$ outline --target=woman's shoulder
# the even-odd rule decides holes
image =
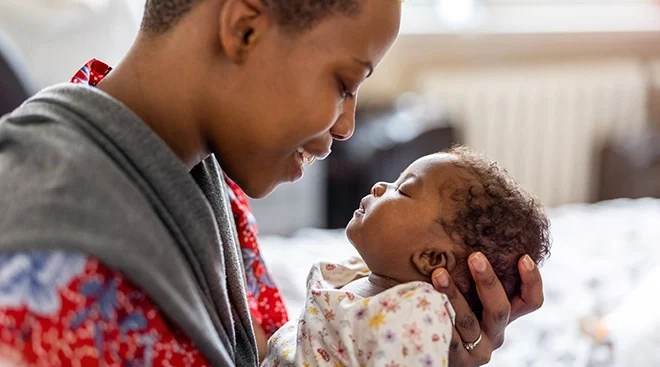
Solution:
[[[139,209],[148,206],[147,200],[128,175],[120,169],[121,164],[113,159],[99,142],[88,137],[85,132],[69,123],[68,112],[58,111],[56,102],[51,102],[53,110],[46,106],[40,106],[35,102],[27,101],[24,105],[0,120],[0,207],[12,209],[0,213],[0,226],[4,223],[11,223],[5,228],[0,228],[0,233],[16,228],[22,228],[23,218],[29,217],[32,227],[61,219],[72,225],[85,224],[88,229],[93,223],[100,227],[100,221],[144,218]],[[66,85],[61,88],[90,88],[81,86]],[[56,95],[55,91],[51,90],[51,95]]]
[[[140,244],[152,243],[156,246],[165,243],[171,237],[150,204],[149,200],[135,183],[104,150],[102,146],[88,138],[81,130],[69,126],[64,116],[45,109],[32,109],[23,105],[16,111],[0,120],[0,206],[0,231],[4,240],[0,244],[0,251],[53,248],[88,250],[89,245],[97,243],[99,247],[107,247],[111,242],[115,247],[130,248]]]

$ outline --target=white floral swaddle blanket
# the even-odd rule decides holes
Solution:
[[[268,344],[268,354],[261,366],[329,366],[333,367],[348,366],[381,366],[392,367],[415,366],[447,366],[448,349],[452,334],[454,313],[445,295],[434,290],[433,285],[423,282],[413,282],[399,285],[370,298],[363,298],[352,293],[338,289],[357,278],[368,275],[369,271],[362,259],[354,258],[340,264],[320,263],[313,266],[307,279],[307,299],[299,320],[292,320],[274,334]]]

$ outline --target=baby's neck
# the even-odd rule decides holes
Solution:
[[[370,273],[367,280],[375,286],[383,289],[384,290],[391,288],[397,285],[402,284],[402,282],[392,278],[384,276],[379,275],[374,273]]]
[[[372,273],[368,277],[364,277],[351,282],[341,289],[348,291],[365,298],[373,296],[402,283],[394,279]]]

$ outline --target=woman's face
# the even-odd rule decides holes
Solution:
[[[247,51],[243,61],[231,65],[232,71],[224,86],[235,96],[231,103],[218,106],[215,115],[232,121],[216,121],[211,125],[224,124],[235,127],[231,133],[235,138],[232,143],[214,146],[214,142],[225,141],[219,134],[227,134],[227,125],[216,129],[210,128],[209,143],[211,149],[218,157],[225,171],[252,197],[263,197],[272,191],[279,183],[297,181],[303,174],[302,149],[321,159],[330,153],[333,139],[342,140],[350,138],[355,128],[354,118],[358,89],[393,44],[399,29],[401,5],[399,0],[362,0],[362,11],[355,17],[337,15],[325,18],[311,29],[297,34],[291,34],[283,30],[272,21],[265,21],[268,25],[257,29],[252,47]]]

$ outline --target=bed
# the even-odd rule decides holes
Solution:
[[[657,266],[660,255],[660,199],[621,199],[600,203],[563,206],[548,211],[552,224],[553,249],[551,257],[542,269],[546,301],[542,309],[513,323],[507,330],[505,345],[495,353],[489,366],[599,366],[612,365],[610,350],[597,347],[579,331],[579,321],[583,316],[597,312],[606,313],[616,309],[639,281]],[[306,275],[312,263],[321,260],[337,260],[357,254],[340,230],[310,230],[298,231],[292,238],[266,236],[261,238],[263,257],[282,291],[291,316],[298,316],[303,300]]]

